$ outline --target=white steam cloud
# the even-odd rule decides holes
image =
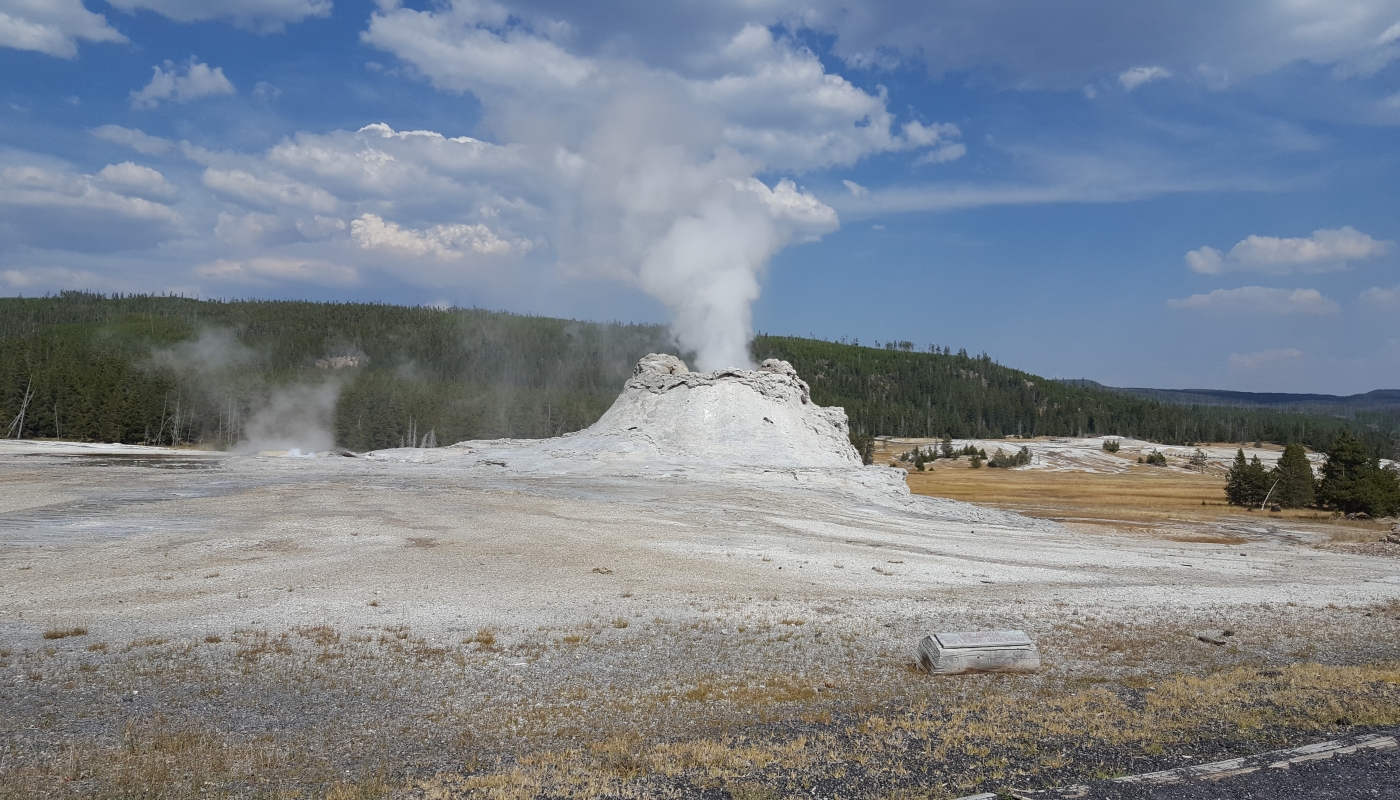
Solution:
[[[534,15],[522,20],[494,2],[455,0],[422,12],[382,1],[362,39],[408,62],[442,91],[474,94],[482,103],[486,127],[504,146],[416,131],[396,133],[381,125],[359,132],[380,137],[379,149],[432,148],[435,164],[474,162],[501,188],[503,175],[524,196],[535,195],[559,264],[570,275],[621,279],[639,287],[669,308],[678,346],[694,353],[699,370],[750,366],[751,310],[769,259],[790,244],[816,239],[839,226],[836,213],[789,179],[761,182],[758,173],[799,172],[849,164],[875,152],[944,150],[943,160],[962,154],[955,125],[896,122],[882,95],[872,95],[827,72],[817,57],[795,41],[775,38],[766,26],[746,25],[695,76],[604,56],[580,55],[567,49],[568,25]],[[363,247],[388,247],[427,258],[473,257],[482,242],[513,242],[505,227],[402,226],[368,214],[356,221],[356,241]],[[386,159],[378,160],[374,180],[387,182]]]
[[[339,384],[329,382],[318,385],[299,385],[276,390],[248,421],[244,429],[245,439],[238,447],[242,451],[287,450],[298,449],[302,452],[324,451],[333,448],[335,441],[332,424],[334,410],[340,391]]]

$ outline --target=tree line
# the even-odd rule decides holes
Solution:
[[[429,432],[441,444],[467,439],[553,436],[590,426],[612,404],[639,357],[649,352],[679,354],[665,326],[586,322],[471,309],[445,309],[366,303],[199,300],[181,297],[67,292],[44,298],[0,298],[0,424],[11,425],[10,435],[135,443],[233,445],[245,434],[248,421],[282,388],[307,384],[333,386],[338,394],[329,419],[339,445],[358,450],[422,443]],[[962,351],[915,352],[903,342],[890,349],[763,334],[752,342],[753,357],[788,359],[811,386],[816,403],[845,408],[857,435],[977,438],[1056,435],[1123,435],[1171,444],[1217,441],[1297,442],[1326,451],[1343,430],[1352,433],[1371,453],[1393,454],[1400,420],[1381,414],[1333,417],[1262,410],[1180,406],[1050,381]]]
[[[1353,515],[1363,514],[1372,517],[1392,516],[1400,511],[1400,475],[1394,467],[1382,467],[1376,454],[1355,436],[1345,431],[1336,437],[1316,477],[1303,447],[1297,443],[1288,444],[1274,468],[1266,468],[1257,455],[1247,462],[1243,450],[1239,449],[1227,476],[1225,494],[1229,504],[1250,507],[1272,505],[1282,508],[1316,507]]]
[[[1400,438],[1400,414],[1362,411],[1346,417],[1215,406],[1176,405],[1110,391],[1052,381],[995,363],[988,355],[970,356],[964,351],[919,352],[903,348],[873,348],[806,338],[761,336],[754,341],[755,357],[787,359],[810,384],[817,404],[844,406],[855,432],[916,438],[990,438],[1050,436],[1123,436],[1174,445],[1192,445],[1198,442],[1300,442],[1316,450],[1327,450],[1342,431],[1349,431],[1371,448],[1391,457]]]

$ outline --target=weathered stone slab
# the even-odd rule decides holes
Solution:
[[[932,635],[938,639],[939,645],[945,649],[954,649],[970,647],[1000,647],[1032,645],[1032,642],[1024,632],[1016,630],[1007,631],[988,631],[945,633],[936,633]]]
[[[920,667],[931,674],[956,674],[994,672],[1035,672],[1040,666],[1039,653],[1033,642],[1021,631],[984,631],[976,632],[938,633],[925,637],[918,645],[918,659]]]

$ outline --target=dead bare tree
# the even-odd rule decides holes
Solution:
[[[24,424],[27,412],[27,408],[33,396],[32,389],[32,374],[29,379],[19,412],[12,421],[7,432],[6,438],[11,438],[22,439]]]

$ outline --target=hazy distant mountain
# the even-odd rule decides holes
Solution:
[[[1301,412],[1334,414],[1361,411],[1400,410],[1400,389],[1376,390],[1366,393],[1347,396],[1297,393],[1262,393],[1204,389],[1173,390],[1138,387],[1112,387],[1087,379],[1055,379],[1065,384],[1114,392],[1180,405],[1217,406],[1245,408],[1264,408],[1276,410],[1292,410]]]

